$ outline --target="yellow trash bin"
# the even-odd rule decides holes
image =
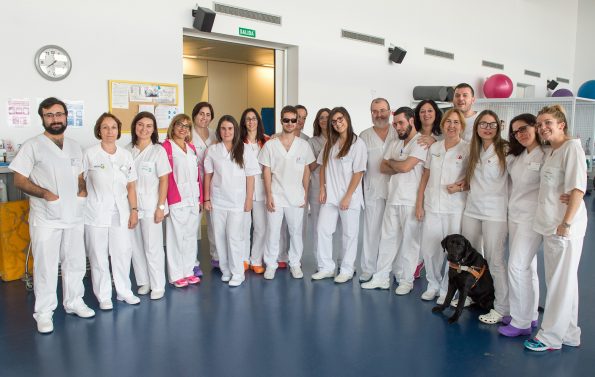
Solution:
[[[29,210],[29,200],[15,201],[0,203],[0,278],[4,281],[8,281],[17,280],[23,277],[25,270],[25,262],[28,246],[30,241],[28,220]],[[33,260],[31,255],[29,262],[29,270],[32,271]]]

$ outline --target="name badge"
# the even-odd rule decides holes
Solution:
[[[541,163],[537,162],[531,162],[528,167],[529,170],[534,171],[539,171],[541,167]]]
[[[71,161],[71,166],[75,167],[79,167],[81,164],[81,160],[77,158],[72,158]]]
[[[304,165],[305,163],[305,158],[304,158],[300,156],[296,158],[296,163],[300,165]]]

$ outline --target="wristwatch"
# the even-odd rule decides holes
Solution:
[[[571,226],[571,224],[564,222],[563,222],[559,225],[562,225],[564,228],[569,229]]]
[[[165,209],[165,205],[164,204],[160,204],[159,206],[158,204],[158,209],[163,210]]]

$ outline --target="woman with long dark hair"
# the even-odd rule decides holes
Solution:
[[[419,102],[414,110],[415,117],[414,118],[414,124],[417,132],[421,134],[418,143],[429,146],[439,140],[443,139],[441,128],[442,112],[434,100],[423,100]]]

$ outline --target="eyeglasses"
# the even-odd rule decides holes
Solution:
[[[297,118],[283,118],[282,121],[284,123],[297,123]]]
[[[183,128],[189,130],[191,129],[191,125],[186,123],[178,122],[174,125],[179,128]]]
[[[529,129],[530,125],[525,125],[520,127],[515,131],[513,131],[511,132],[512,136],[516,138],[518,134],[526,134],[528,131],[528,127]]]
[[[342,116],[340,116],[335,119],[331,121],[331,124],[334,126],[338,124],[339,123],[341,123],[342,124],[345,118]]]
[[[389,110],[385,109],[380,109],[382,110],[375,110],[371,111],[372,115],[376,116],[378,115],[382,115],[386,114]]]
[[[246,123],[247,122],[257,121],[257,118],[255,117],[247,117],[246,119]]]
[[[497,129],[499,125],[497,122],[479,122],[478,124],[479,128],[484,129]]]
[[[43,114],[43,117],[47,119],[61,118],[65,116],[66,114],[63,112],[57,112],[55,113],[47,113]]]
[[[544,126],[554,126],[556,123],[556,121],[552,119],[548,119],[541,123],[538,123],[536,124],[536,128],[539,129],[543,127]]]

